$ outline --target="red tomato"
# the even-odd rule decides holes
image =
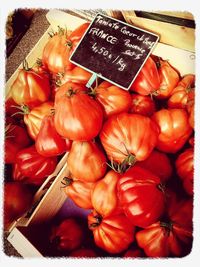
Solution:
[[[35,145],[37,152],[43,156],[47,157],[51,157],[60,155],[70,149],[70,145],[68,148],[66,142],[57,132],[54,125],[54,116],[50,115],[49,116],[45,116],[42,120],[40,129],[38,134],[36,138]]]
[[[154,102],[150,96],[145,96],[138,94],[131,94],[132,99],[132,103],[131,107],[129,111],[130,113],[134,113],[146,116],[150,116],[156,111],[156,107]]]
[[[188,97],[187,109],[189,116],[189,122],[190,126],[194,129],[194,107],[195,101],[194,96],[195,98],[194,93],[193,91],[193,94],[189,94]]]
[[[75,66],[72,70],[68,70],[64,73],[60,75],[57,76],[57,84],[58,82],[61,86],[62,85],[67,82],[71,82],[81,84],[86,85],[90,78],[91,78],[92,75],[93,74],[78,66]],[[59,77],[60,76],[62,77]]]
[[[48,176],[55,170],[57,163],[57,158],[55,157],[49,157],[49,158],[41,156],[36,150],[35,145],[34,145],[27,148],[21,150],[17,153],[16,158],[15,164],[17,165],[17,171],[16,176],[14,172],[13,179],[15,180],[19,180],[26,183],[33,184],[37,185],[37,186],[42,184],[46,178]]]
[[[153,114],[152,118],[157,124],[160,128],[160,133],[158,139],[157,145],[156,147],[160,150],[167,153],[175,153],[181,149],[184,145],[190,136],[192,132],[192,129],[189,124],[188,120],[188,116],[186,111],[182,109],[162,109]]]
[[[161,99],[169,98],[173,90],[177,85],[180,79],[180,76],[176,69],[170,64],[168,60],[162,60],[160,57],[158,62],[159,66],[158,71],[160,79],[160,85],[157,91],[156,92],[156,98]]]
[[[143,66],[138,75],[133,83],[130,88],[131,91],[134,91],[142,95],[147,95],[151,94],[160,88],[160,79],[157,68],[156,64],[152,58],[150,57],[149,57]]]
[[[123,258],[133,258],[144,257],[143,253],[144,254],[142,250],[135,245],[133,245],[124,253]]]
[[[160,178],[156,176],[147,170],[134,166],[124,173],[119,180],[118,185],[118,190],[119,200],[122,207],[126,215],[133,224],[140,227],[145,227],[155,222],[159,219],[162,214],[164,210],[165,200],[164,187],[162,186]]]
[[[98,146],[95,142],[91,141],[85,142],[77,141],[73,141],[72,146],[67,159],[68,167],[69,170],[73,177],[80,180],[84,182],[94,182],[103,177],[105,173],[107,168],[106,161],[106,157],[103,152]]]
[[[193,187],[194,169],[194,149],[192,148],[187,148],[185,151],[180,154],[179,155],[175,163],[177,173],[181,179],[183,183],[183,186],[185,190],[189,195],[193,195]]]
[[[95,183],[92,193],[91,199],[93,207],[96,211],[96,212],[100,214],[104,217],[109,215],[117,208],[118,204],[117,187],[117,183],[119,179],[120,175],[120,174],[112,170],[110,170],[105,176],[105,177]]]
[[[26,66],[26,68],[20,69],[18,73],[17,77],[11,86],[11,96],[15,102],[19,105],[27,105],[31,108],[32,108],[40,104],[45,102],[49,100],[50,94],[50,88],[49,77],[43,72],[37,72],[34,70]]]
[[[89,23],[84,23],[76,29],[69,35],[67,35],[67,32],[63,29],[59,28],[59,31],[53,35],[49,41],[48,41],[43,50],[42,61],[45,67],[47,67],[50,71],[54,73],[63,72],[63,73],[67,70],[71,70],[74,66],[75,65],[71,63],[69,59],[73,51],[77,45],[83,35],[87,29],[89,25]]]
[[[32,203],[33,197],[33,192],[31,188],[27,185],[16,182],[6,182],[4,185],[4,226],[6,230],[12,222],[17,219],[25,213],[30,207]]]
[[[144,160],[148,157],[154,148],[157,142],[157,139],[159,134],[159,130],[157,126],[150,118],[137,114],[121,113],[113,116],[106,121],[101,131],[100,136],[101,141],[109,159],[115,161],[119,163],[125,162],[130,165],[134,163],[135,159],[139,161]]]
[[[55,99],[55,127],[58,133],[62,136],[71,140],[87,141],[92,139],[97,136],[102,126],[103,116],[103,112],[101,106],[93,99],[85,93],[86,88],[82,85],[69,82],[60,87],[56,94]]]
[[[30,110],[27,106],[23,106],[22,108],[24,111],[24,123],[26,124],[29,135],[33,140],[36,140],[36,138],[39,132],[41,126],[42,120],[46,115],[50,115],[54,106],[53,102],[46,102]]]
[[[77,206],[80,207],[84,209],[90,209],[93,207],[91,201],[91,194],[94,187],[95,183],[91,183],[83,182],[82,181],[66,177],[64,178],[64,182],[62,182],[64,185],[64,190],[67,196],[70,197]]]
[[[23,127],[13,124],[7,124],[5,128],[5,162],[6,164],[10,164],[15,162],[17,152],[21,149],[26,147],[30,145],[31,141],[26,131]]]
[[[168,107],[171,108],[184,108],[187,106],[189,98],[189,94],[193,93],[194,90],[195,76],[196,75],[190,74],[183,76],[182,78],[179,82],[178,84],[173,90],[169,99],[168,100]]]
[[[67,218],[63,220],[62,220],[60,224],[52,226],[51,232],[50,235],[50,240],[52,244],[53,245],[54,245],[56,250],[61,251],[71,251],[75,249],[79,248],[83,241],[84,237],[84,232],[82,227],[81,227],[79,222],[74,218]]]
[[[5,110],[6,120],[8,116],[12,116],[13,117],[14,115],[15,119],[19,119],[19,120],[23,118],[23,114],[18,113],[19,111],[17,103],[11,98],[13,97],[8,97],[6,101],[5,102]]]
[[[149,157],[145,160],[144,161],[136,162],[135,166],[138,166],[142,168],[146,169],[150,171],[161,179],[162,182],[165,182],[171,177],[172,173],[172,166],[169,157],[164,153],[160,152],[156,150],[153,150]]]
[[[103,106],[104,112],[105,117],[109,117],[109,116],[123,112],[128,112],[129,109],[131,105],[131,98],[130,93],[108,82],[104,81],[92,91],[92,94],[94,94],[96,100]]]
[[[103,218],[103,217],[94,210],[88,215],[88,225],[89,229],[93,231],[94,239],[95,242],[97,246],[110,253],[113,254],[119,253],[127,249],[130,244],[134,241],[134,233],[135,229],[133,225],[131,224],[130,223],[126,216],[122,213],[115,212]]]
[[[189,253],[191,249],[192,241],[192,200],[184,200],[177,203],[173,201],[170,205],[168,209],[168,217],[167,221],[163,220],[159,221],[136,233],[136,237],[138,245],[143,248],[147,256],[152,257],[166,257],[173,256],[182,257]]]
[[[69,255],[70,257],[83,258],[87,258],[96,257],[94,258],[98,257],[98,254],[91,248],[79,248],[79,249],[72,251]]]

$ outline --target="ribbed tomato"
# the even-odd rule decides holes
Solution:
[[[132,103],[129,111],[130,113],[134,113],[146,116],[151,116],[156,110],[155,102],[153,100],[150,96],[145,96],[138,94],[131,94],[132,99]]]
[[[189,195],[193,195],[193,189],[194,171],[194,149],[192,148],[187,148],[180,154],[179,155],[175,163],[177,173],[181,179],[185,190]]]
[[[106,157],[104,153],[94,141],[89,141],[85,142],[79,141],[73,141],[72,146],[67,159],[68,167],[69,171],[71,172],[72,176],[84,182],[94,182],[98,180],[103,177],[105,173],[107,168],[106,161]]]
[[[37,186],[42,184],[48,175],[49,175],[55,170],[57,163],[57,158],[55,157],[44,157],[38,153],[35,147],[35,145],[33,145],[29,147],[21,150],[17,153],[16,158],[15,164],[18,171],[14,173],[13,178],[15,180],[21,181],[25,183],[33,184],[37,185]]]
[[[144,160],[148,157],[154,148],[157,143],[157,139],[159,134],[159,129],[157,125],[150,118],[137,114],[120,113],[109,118],[105,123],[100,133],[101,142],[106,152],[109,159],[115,161],[119,163],[125,162],[130,165],[134,163],[137,159],[139,161]]]
[[[186,108],[189,99],[189,95],[194,93],[195,79],[195,75],[191,74],[189,74],[182,77],[182,78],[176,87],[172,90],[170,98],[168,100],[168,107],[171,108]]]
[[[48,75],[44,72],[37,72],[31,68],[28,68],[28,67],[25,62],[24,68],[19,70],[17,76],[15,80],[11,86],[11,96],[15,102],[19,105],[27,105],[31,108],[35,107],[36,106],[49,100],[50,94],[50,86],[49,79]]]
[[[131,84],[130,90],[138,93],[142,95],[148,95],[153,93],[159,89],[160,85],[160,79],[157,68],[156,64],[152,58],[150,56],[146,61],[135,80],[132,85]]]
[[[170,256],[182,257],[186,255],[190,252],[192,244],[192,199],[181,200],[170,201],[169,206],[167,212],[167,218],[157,222],[140,231],[136,232],[136,239],[138,244],[145,252],[147,256],[152,257],[172,257]]]
[[[94,95],[96,100],[103,106],[104,114],[106,118],[112,116],[110,115],[118,114],[122,112],[128,112],[129,109],[131,105],[131,98],[130,93],[106,81],[104,81],[90,93]]]
[[[37,152],[43,156],[47,157],[51,157],[60,155],[69,150],[71,146],[69,141],[69,146],[67,146],[66,140],[59,135],[56,130],[54,124],[54,116],[52,115],[48,115],[50,116],[45,116],[42,120],[40,129],[38,134],[36,138],[35,145]]]
[[[118,191],[119,201],[126,215],[133,224],[140,227],[145,227],[157,221],[164,212],[165,203],[165,199],[164,188],[159,177],[156,176],[147,170],[135,166],[132,167],[122,175],[118,182]]]
[[[124,253],[123,258],[133,258],[144,257],[144,253],[138,246],[134,245],[133,245]]]
[[[96,182],[92,191],[91,199],[93,208],[100,214],[104,217],[110,215],[118,206],[117,185],[120,175],[120,174],[112,170],[110,170],[103,178]]]
[[[98,257],[98,255],[94,249],[90,248],[80,248],[76,250],[73,250],[69,255],[69,257],[82,258],[92,258],[96,257],[94,258]]]
[[[91,200],[91,194],[93,189],[95,185],[95,183],[82,182],[82,181],[75,179],[67,177],[65,177],[62,183],[64,186],[64,191],[68,197],[72,199],[75,204],[79,207],[83,208],[84,209],[89,209],[93,208]]]
[[[161,151],[168,153],[175,153],[181,149],[184,145],[190,136],[192,132],[192,128],[189,124],[188,117],[188,115],[186,111],[182,109],[162,109],[153,114],[152,118],[157,124],[160,128],[160,133],[158,139],[158,141],[156,147]]]
[[[114,254],[122,252],[128,248],[130,244],[134,241],[134,237],[135,227],[131,224],[127,218],[123,213],[115,212],[109,215],[110,216],[103,217],[94,210],[88,215],[88,225],[89,229],[93,231],[94,240],[97,246],[108,252],[112,254]]]
[[[97,136],[102,126],[103,118],[103,112],[101,106],[91,97],[86,94],[86,89],[84,85],[68,82],[60,87],[56,93],[55,100],[55,127],[58,133],[62,136],[71,140],[87,141],[92,139]]]

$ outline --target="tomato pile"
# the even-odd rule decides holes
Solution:
[[[183,77],[167,60],[151,55],[148,59],[128,92],[100,78],[88,89],[86,85],[91,76],[89,72],[71,63],[69,58],[90,23],[85,23],[70,33],[60,28],[56,33],[51,34],[50,38],[43,50],[42,58],[33,68],[25,61],[11,87],[11,96],[6,102],[5,164],[11,171],[7,173],[5,183],[5,192],[9,191],[7,184],[28,185],[38,188],[53,171],[62,155],[68,151],[67,163],[70,175],[62,180],[62,187],[65,193],[78,207],[88,210],[87,227],[92,235],[95,246],[112,256],[133,257],[183,257],[191,251],[193,236],[193,180],[194,158],[194,121],[195,75],[189,73]],[[81,248],[83,235],[80,225],[72,218],[62,222],[60,226],[51,231],[50,241],[56,244],[55,249],[68,251],[69,256],[77,256],[96,257],[96,252],[91,248]],[[16,201],[16,196],[5,193],[5,213],[16,214],[5,221],[15,220],[27,209],[26,205],[22,206],[20,212],[12,212],[17,208],[11,204],[8,208],[7,202]],[[25,202],[26,198],[22,192],[17,201]],[[31,201],[27,201],[28,207]]]

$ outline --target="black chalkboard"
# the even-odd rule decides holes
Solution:
[[[73,53],[70,60],[74,63],[104,79],[126,90],[128,90],[134,80],[157,42],[158,42],[159,36],[139,28],[138,28],[105,15],[98,13],[92,22]]]

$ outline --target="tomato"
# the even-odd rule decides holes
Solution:
[[[95,183],[91,183],[83,182],[79,180],[70,178],[69,177],[65,177],[64,180],[65,181],[61,183],[64,184],[64,191],[68,197],[70,197],[77,206],[86,209],[90,209],[93,207],[91,201],[91,194],[94,187]]]
[[[142,250],[135,245],[133,245],[124,253],[123,258],[131,258],[144,257],[143,253],[144,254]]]
[[[38,134],[36,138],[35,145],[37,152],[43,156],[47,157],[51,157],[60,155],[70,149],[70,144],[68,148],[65,140],[59,135],[55,129],[54,122],[54,116],[52,115],[48,115],[50,116],[45,116],[42,120],[40,129]]]
[[[188,116],[186,111],[182,109],[162,109],[153,114],[152,118],[157,124],[160,128],[160,133],[158,139],[158,141],[156,147],[161,151],[168,153],[175,153],[181,149],[184,145],[190,136],[192,132],[192,129],[189,124],[188,120]]]
[[[138,93],[142,95],[148,95],[153,93],[160,88],[160,79],[157,68],[156,64],[152,58],[150,57],[148,57],[148,58],[140,71],[138,75],[133,83],[130,88],[130,90]]]
[[[19,105],[27,105],[31,108],[32,108],[40,104],[45,102],[49,100],[50,94],[50,88],[49,77],[43,72],[37,72],[31,68],[27,67],[25,62],[24,68],[19,70],[17,76],[15,80],[11,86],[11,96],[15,102]]]
[[[75,218],[71,217],[72,218],[67,218],[63,220],[57,225],[53,225],[51,229],[50,236],[50,240],[51,244],[55,247],[56,250],[61,251],[71,251],[80,247],[84,239],[84,233],[83,229],[80,225],[80,224]]]
[[[195,97],[195,93],[194,91],[188,95],[188,100],[186,108],[187,108],[187,111],[189,115],[189,122],[190,126],[194,129],[194,113]]]
[[[179,155],[175,163],[177,173],[181,179],[183,183],[183,186],[185,190],[189,195],[193,195],[193,187],[194,169],[194,149],[192,148],[187,148],[180,154]]]
[[[129,221],[126,216],[122,213],[114,212],[108,216],[104,217],[103,217],[94,210],[88,215],[88,225],[89,229],[93,231],[94,240],[97,246],[108,252],[112,254],[114,254],[122,252],[127,249],[130,244],[134,241],[134,236],[135,228]]]
[[[195,75],[191,74],[189,74],[182,77],[177,86],[173,89],[170,97],[168,100],[168,107],[171,108],[186,108],[186,107],[188,103],[190,93],[191,94],[193,94],[194,88],[195,79]]]
[[[23,115],[18,113],[19,111],[17,103],[11,98],[13,97],[8,97],[6,101],[5,102],[5,113],[6,119],[8,116],[12,116],[12,119],[15,115],[15,119],[18,119],[19,120],[23,118]]]
[[[81,84],[86,85],[90,78],[91,78],[92,74],[93,73],[89,72],[82,68],[78,66],[75,66],[72,70],[68,70],[64,73],[62,74],[58,74],[57,77],[57,84],[58,82],[61,86],[62,85],[67,82],[71,82]]]
[[[119,200],[124,212],[131,222],[136,226],[145,227],[157,221],[163,213],[165,205],[165,199],[164,188],[159,177],[156,176],[147,170],[141,168],[137,166],[132,167],[122,175],[118,182],[118,190]]]
[[[171,164],[170,159],[166,154],[156,150],[153,150],[149,157],[145,160],[144,161],[136,162],[135,166],[138,166],[142,168],[146,169],[150,171],[161,179],[162,182],[165,182],[171,177],[173,169]]]
[[[6,230],[14,220],[16,220],[26,212],[30,207],[32,203],[33,199],[33,191],[31,187],[27,185],[19,183],[20,182],[6,182],[4,185],[4,226]]]
[[[67,32],[63,29],[59,28],[58,32],[54,34],[44,47],[42,57],[42,61],[45,67],[47,67],[51,72],[56,73],[60,72],[63,73],[67,70],[71,70],[74,66],[75,65],[71,63],[69,59],[72,53],[83,35],[87,29],[89,25],[89,23],[84,23],[76,29],[69,35],[67,35]]]
[[[159,130],[157,126],[150,118],[137,114],[121,113],[113,116],[106,121],[100,133],[101,142],[106,152],[109,159],[115,161],[119,163],[125,162],[130,165],[134,163],[136,159],[139,161],[144,160],[148,157],[154,148],[157,142],[157,139],[159,134]]]
[[[94,249],[90,248],[79,248],[79,249],[72,251],[69,255],[69,257],[84,258],[98,257],[98,255]]]
[[[87,141],[92,139],[97,136],[102,126],[103,116],[103,112],[101,106],[93,99],[85,93],[86,88],[82,85],[69,82],[60,87],[56,94],[55,99],[55,127],[58,133],[65,138],[72,140]]]
[[[46,115],[50,115],[54,106],[53,102],[46,102],[30,110],[28,106],[22,106],[22,109],[24,113],[24,123],[26,124],[28,133],[30,137],[34,140],[36,140],[36,138],[39,132],[41,126],[42,120]]]
[[[105,173],[107,168],[106,161],[106,157],[103,152],[98,146],[95,142],[91,141],[84,142],[78,141],[73,141],[72,146],[67,159],[68,168],[72,175],[74,177],[84,182],[94,182],[103,177]]]
[[[109,215],[117,208],[118,204],[117,187],[117,183],[119,179],[120,175],[120,174],[112,170],[110,170],[103,178],[96,182],[92,191],[91,201],[92,201],[93,208],[100,214],[104,217]]]
[[[104,111],[104,115],[106,118],[112,116],[110,115],[117,114],[123,112],[128,112],[129,109],[131,105],[131,98],[130,93],[108,82],[104,81],[102,83],[93,90],[92,90],[91,94],[93,94],[95,98],[102,106]]]
[[[136,239],[139,246],[144,249],[147,256],[152,257],[167,257],[174,256],[181,257],[186,255],[191,250],[192,240],[192,200],[183,200],[176,203],[172,202],[168,209],[168,218],[164,220],[159,221],[136,233]]]
[[[35,145],[33,145],[29,147],[21,150],[17,153],[16,158],[16,162],[18,173],[17,171],[18,176],[14,175],[13,179],[21,181],[27,183],[37,185],[37,186],[42,184],[46,178],[48,176],[55,170],[57,163],[57,158],[55,157],[44,157],[38,153],[35,147]]]
[[[150,96],[145,96],[138,94],[131,94],[132,99],[132,103],[130,108],[129,111],[130,113],[134,113],[146,116],[150,116],[156,111],[156,107],[154,102]]]
[[[15,162],[17,152],[21,149],[26,147],[30,145],[31,141],[25,129],[22,127],[15,124],[7,124],[5,128],[5,162],[6,164],[10,164]]]

